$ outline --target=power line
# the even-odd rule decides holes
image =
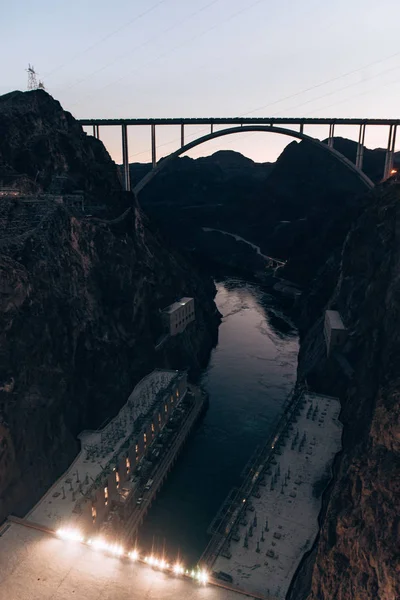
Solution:
[[[131,70],[128,74],[131,74],[139,70],[149,66],[155,62],[163,58],[173,52],[197,40],[213,30],[252,8],[257,5],[267,0],[256,0],[256,1],[233,14],[214,25],[206,29],[182,43],[177,45],[170,49],[162,53],[150,61]],[[127,74],[125,72],[124,75],[100,88],[96,90],[95,94],[91,94],[79,102],[72,105],[72,106],[76,106],[82,103],[82,101],[117,83],[125,78]],[[202,10],[201,9],[194,14],[196,14]]]
[[[69,60],[55,68],[44,76],[47,78],[59,70],[63,68],[68,64],[72,62],[81,56],[87,53],[94,48],[113,36],[117,33],[128,27],[133,23],[139,20],[154,10],[159,6],[170,0],[159,0],[156,4],[147,9],[124,24],[115,30],[105,36],[84,50],[79,52],[69,59]]]
[[[291,107],[291,108],[280,111],[276,116],[281,115],[283,112],[295,110],[295,109],[306,105],[319,100],[326,97],[333,95],[342,91],[350,88],[364,83],[370,80],[385,74],[400,69],[400,64],[394,67],[378,73],[367,78],[360,82],[354,82],[336,90],[327,93],[315,98],[306,101]]]
[[[204,10],[222,0],[213,0],[198,10],[197,10],[181,20],[170,26],[158,33],[154,36],[146,40],[128,51],[121,54],[116,57],[111,61],[105,65],[79,80],[66,88],[61,89],[60,91],[68,90],[91,78],[95,75],[103,71],[111,66],[126,56],[126,55],[131,54],[147,45],[155,40],[158,40],[160,36],[165,34],[182,25],[189,20]]]
[[[339,101],[332,104],[309,112],[304,115],[305,116],[318,112],[322,111],[337,105],[345,103],[354,98],[362,96],[367,94],[373,91],[376,91],[376,88],[372,89],[366,90],[365,91],[358,93]],[[396,84],[400,82],[400,78],[396,80],[387,82],[387,83],[380,86],[380,89]]]
[[[348,76],[356,73],[370,67],[381,63],[391,59],[400,55],[400,52],[398,52],[389,56],[378,60],[363,66],[335,77],[324,81],[295,93],[281,98],[262,106],[247,112],[239,115],[243,117],[265,109],[287,100],[298,96],[323,86]]]

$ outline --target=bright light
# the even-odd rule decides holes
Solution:
[[[109,553],[116,556],[122,556],[125,552],[123,547],[117,544],[110,544],[101,538],[96,538],[93,540],[89,540],[88,543],[96,550],[101,550]]]
[[[67,540],[79,542],[83,542],[84,538],[79,530],[71,528],[62,528],[57,530],[56,534],[61,538]]]
[[[394,169],[394,168],[390,171],[390,175],[391,173],[392,175],[397,173],[397,169]]]
[[[196,579],[201,583],[204,585],[208,583],[209,577],[208,573],[204,570],[201,570],[196,573]]]
[[[161,569],[165,569],[169,567],[169,564],[164,560],[162,559],[158,561],[158,567]]]
[[[177,575],[180,575],[184,573],[184,568],[181,564],[177,563],[176,563],[173,568],[173,572]]]
[[[125,552],[124,548],[121,546],[117,544],[112,544],[114,545],[110,545],[108,551],[117,556],[122,556]]]
[[[137,550],[135,549],[128,553],[129,558],[133,561],[137,561],[139,557],[139,554]]]

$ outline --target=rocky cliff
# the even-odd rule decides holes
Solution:
[[[341,419],[344,425],[343,450],[336,460],[334,480],[325,495],[321,518],[322,528],[314,551],[304,562],[289,596],[291,600],[306,598],[310,600],[391,600],[400,598],[400,313],[400,183],[392,180],[378,187],[364,198],[364,209],[347,236],[341,253],[335,254],[309,293],[313,303],[314,314],[303,310],[301,350],[299,360],[299,378],[306,378],[315,390],[340,397],[342,404]],[[348,342],[328,360],[325,353],[323,339],[323,314],[326,307],[339,310],[348,331]],[[310,300],[306,297],[302,300],[306,306]]]
[[[162,241],[152,230],[151,224],[138,207],[133,195],[122,192],[117,168],[99,141],[85,134],[70,114],[63,111],[60,105],[42,90],[26,93],[16,92],[0,98],[0,180],[12,191],[0,193],[0,521],[10,513],[23,514],[70,462],[77,450],[76,436],[80,430],[99,426],[119,409],[138,380],[155,367],[190,368],[194,371],[204,364],[216,339],[219,319],[213,299],[215,291],[212,281],[195,273],[191,265]],[[166,342],[161,351],[155,350],[162,331],[160,310],[182,295],[196,298],[196,319],[183,334]],[[103,206],[102,219],[89,216],[91,205]],[[89,208],[84,209],[80,197]]]
[[[257,164],[234,152],[218,152],[210,157],[195,160],[185,157],[173,162],[144,188],[139,197],[140,203],[163,231],[176,236],[181,247],[192,252],[201,259],[231,266],[232,262],[246,270],[261,271],[256,251],[249,255],[249,247],[237,243],[237,256],[232,260],[232,238],[205,232],[202,228],[214,228],[236,234],[259,246],[264,254],[288,260],[287,267],[281,276],[307,286],[338,244],[342,244],[350,224],[355,217],[366,188],[354,173],[328,153],[305,142],[293,142],[287,146],[275,164]],[[365,172],[376,180],[383,174],[384,151],[365,149]],[[335,137],[335,147],[347,157],[354,159],[357,143]],[[147,165],[131,165],[132,180],[137,182],[149,170]]]

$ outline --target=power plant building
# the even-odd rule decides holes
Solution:
[[[344,325],[339,312],[334,310],[325,310],[324,335],[327,351],[327,356],[329,357],[332,351],[338,347],[344,344],[347,338],[347,331]]]
[[[163,310],[163,317],[165,325],[170,335],[173,336],[183,332],[188,324],[196,319],[195,318],[194,299],[189,297],[182,297],[179,301],[175,302]]]
[[[103,429],[95,431],[85,431],[80,434],[81,450],[72,465],[48,491],[26,517],[27,520],[52,529],[74,525],[87,534],[105,533],[109,527],[115,530],[116,523],[121,522],[121,526],[136,504],[140,489],[135,473],[139,464],[154,448],[153,442],[164,427],[168,423],[173,411],[180,403],[187,391],[187,373],[183,372],[156,369],[139,382],[118,414]]]

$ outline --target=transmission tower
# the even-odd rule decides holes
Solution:
[[[28,90],[34,90],[38,88],[38,86],[36,74],[34,67],[29,64],[27,69],[28,75]]]
[[[26,70],[28,73],[28,90],[42,89],[44,90],[45,88],[44,84],[40,79],[38,82],[37,75],[33,66],[29,64],[28,69]]]

